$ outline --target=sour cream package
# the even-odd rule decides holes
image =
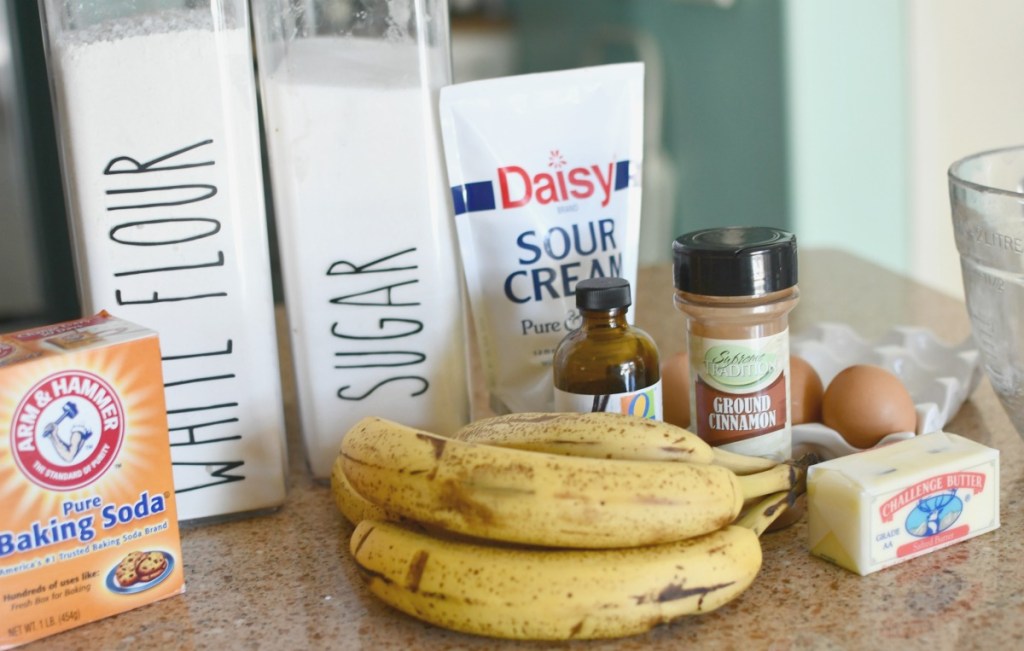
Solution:
[[[593,277],[623,276],[635,287],[640,223],[643,128],[643,63],[626,63],[477,81],[444,87],[440,94],[441,125],[460,250],[485,376],[493,408],[499,412],[548,411],[553,408],[552,355],[557,343],[581,321],[574,299],[577,282]]]

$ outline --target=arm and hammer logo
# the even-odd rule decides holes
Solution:
[[[12,453],[22,473],[35,484],[53,490],[68,491],[84,487],[99,478],[112,464],[121,446],[124,432],[124,410],[120,399],[112,387],[97,375],[83,371],[72,370],[58,372],[40,381],[26,393],[16,408],[10,430]]]

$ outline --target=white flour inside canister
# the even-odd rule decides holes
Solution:
[[[271,289],[252,56],[247,28],[213,30],[209,11],[180,11],[105,22],[65,34],[51,49],[65,175],[81,295],[86,311],[105,310],[159,331],[180,518],[190,519],[278,506],[284,498],[284,428]]]

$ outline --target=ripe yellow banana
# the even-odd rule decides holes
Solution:
[[[464,632],[501,638],[558,640],[619,637],[636,634],[686,615],[710,612],[737,597],[751,584],[760,569],[762,555],[757,533],[746,526],[733,525],[696,538],[653,546],[604,550],[540,550],[441,539],[394,523],[365,520],[356,527],[350,542],[351,552],[372,593],[394,608],[432,624]],[[762,530],[786,505],[785,493],[771,496],[744,518]]]
[[[730,453],[714,448],[689,431],[667,423],[612,413],[537,413],[512,414],[477,420],[458,430],[451,438],[505,447],[572,456],[659,461],[687,461],[697,463],[715,463],[741,474],[764,470],[776,465],[774,461]],[[342,469],[342,459],[339,455],[332,468],[331,481],[332,495],[341,514],[354,525],[365,519],[396,520],[400,518],[362,497],[351,487]]]
[[[697,435],[685,429],[665,422],[616,413],[603,412],[581,413],[553,413],[531,412],[511,414],[480,419],[465,426],[450,436],[456,439],[505,447],[573,456],[651,461],[685,461],[694,463],[722,465],[739,475],[766,470],[778,464],[774,460],[738,454],[711,446]]]
[[[343,516],[354,525],[364,520],[397,520],[398,518],[383,508],[365,499],[354,490],[344,474],[342,463],[342,458],[339,454],[333,465],[330,479],[332,495],[336,505]]]
[[[739,470],[751,471],[771,468],[776,463],[762,458],[732,455],[738,462],[724,463],[711,454],[711,449],[705,442],[686,430],[669,424],[612,413],[521,413],[478,420],[460,429],[453,438],[505,447],[572,456],[619,459],[685,461],[723,465],[740,474]],[[342,458],[339,454],[332,468],[331,479],[332,496],[341,514],[353,525],[363,520],[400,520],[400,517],[365,499],[354,490],[343,472]]]
[[[722,528],[737,517],[746,499],[789,489],[803,481],[804,469],[784,464],[754,475],[738,476],[721,466],[671,462],[650,462],[572,457],[469,443],[421,431],[385,419],[369,417],[362,420],[344,435],[340,453],[343,472],[357,493],[394,514],[445,530],[480,538],[553,547],[604,548],[646,545],[690,538]]]

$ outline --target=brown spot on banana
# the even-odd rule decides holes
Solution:
[[[367,468],[377,470],[387,470],[392,468],[388,463],[379,463],[375,464],[344,452],[338,454],[342,457],[343,461]],[[428,469],[417,469],[411,470],[401,469],[397,469],[397,472],[404,473],[411,475],[417,475],[427,473],[432,473],[436,472],[436,467]]]
[[[708,549],[706,553],[710,556],[720,555],[724,555],[728,553],[732,546],[731,544],[722,544]]]
[[[423,433],[417,433],[416,437],[429,443],[433,448],[434,459],[440,459],[444,452],[447,442],[445,438]]]
[[[375,529],[372,527],[368,527],[363,534],[357,541],[354,537],[350,544],[351,553],[354,557],[358,556],[358,553],[367,539],[373,532]]]
[[[638,495],[634,501],[639,504],[654,505],[675,505],[679,501],[666,496],[648,495]]]
[[[460,482],[449,480],[442,483],[439,493],[439,500],[442,508],[453,511],[461,515],[465,521],[489,524],[494,522],[495,518],[492,510],[468,497]]]
[[[378,581],[382,583],[392,585],[393,583],[389,577],[382,573],[368,569],[356,561],[356,565],[357,569],[367,583],[371,585],[373,581]]]
[[[740,517],[735,521],[735,525],[751,529],[759,538],[782,513],[794,503],[796,488],[787,492],[782,491],[766,496],[752,506]]]
[[[700,595],[697,610],[701,610],[704,598],[708,595],[716,591],[729,588],[735,584],[734,580],[727,582],[692,588],[685,588],[679,584],[670,584],[664,587],[655,597],[658,603],[664,603],[688,598],[693,596]],[[646,603],[646,598],[637,602],[639,604]]]
[[[425,569],[429,558],[429,553],[424,550],[419,550],[410,561],[408,571],[405,580],[405,588],[413,592],[417,592]]]
[[[667,446],[663,446],[658,449],[672,456],[687,457],[694,454],[696,450],[693,446],[689,447],[674,445],[669,445]]]

